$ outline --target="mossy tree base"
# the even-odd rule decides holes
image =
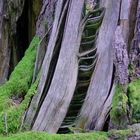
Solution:
[[[116,88],[114,97],[113,98],[112,105],[112,109],[110,113],[111,122],[110,124],[110,128],[126,128],[128,123],[127,113],[128,109],[127,111],[128,105],[128,98],[124,90],[123,86],[119,85]]]
[[[7,81],[4,85],[0,87],[0,133],[4,134],[5,133],[13,133],[18,132],[22,123],[22,116],[23,116],[25,111],[27,108],[31,98],[36,91],[37,83],[35,83],[31,86],[33,72],[35,59],[36,55],[36,47],[38,44],[40,39],[38,37],[34,37],[29,47],[25,53],[25,55],[21,61],[20,61],[11,75],[9,81]],[[22,96],[23,100],[20,104],[15,104],[12,98],[14,96],[19,97],[17,96]]]
[[[111,118],[111,125],[116,126],[112,128],[123,128],[125,129],[129,123],[131,125],[135,123],[139,123],[140,121],[140,86],[140,79],[135,79],[130,83],[128,84],[127,93],[125,93],[124,87],[120,85],[119,84],[116,88],[115,96],[114,94],[112,105],[112,109],[110,114]]]

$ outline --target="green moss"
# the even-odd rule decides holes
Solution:
[[[46,132],[38,132],[32,131],[21,133],[16,134],[7,136],[0,136],[0,140],[111,140],[109,139],[114,140],[124,140],[129,138],[127,137],[132,137],[136,135],[136,133],[139,134],[140,130],[136,129],[135,130],[131,129],[128,129],[124,130],[112,130],[108,132],[104,132],[100,131],[101,132],[95,131],[91,133],[84,133],[68,134],[49,134]]]
[[[130,120],[131,118],[130,123],[135,123],[140,122],[140,79],[136,79],[134,80],[128,85],[127,96],[126,95],[124,92],[123,88],[120,86],[119,85],[116,89],[116,92],[113,98],[112,108],[111,115],[111,119],[115,125],[120,125],[120,126],[122,125],[123,126],[126,121],[125,122],[126,118],[125,115],[127,112],[127,103],[130,107],[129,112],[130,118]]]
[[[124,88],[120,85],[119,84],[116,88],[115,94],[113,98],[112,107],[111,113],[110,114],[111,120],[114,126],[118,127],[119,128],[124,128],[127,124],[127,120],[126,118],[127,114],[127,110],[128,98],[124,91]]]
[[[133,131],[130,129],[126,129],[128,130],[112,130],[108,132],[108,137],[109,137],[116,140],[123,140],[127,139],[127,137],[133,134]]]
[[[24,116],[24,113],[25,111],[28,107],[28,105],[32,96],[36,93],[37,85],[38,82],[36,81],[31,87],[25,96],[25,98],[22,102],[22,103],[17,106],[13,106],[5,112],[4,112],[0,113],[0,133],[3,133],[4,135],[5,131],[4,120],[3,121],[4,115],[6,112],[7,117],[6,124],[7,122],[8,128],[8,132],[10,133],[14,133],[20,130],[21,125],[23,120],[22,116]]]
[[[129,63],[128,68],[129,75],[132,75],[133,74],[135,70],[134,65],[130,64]]]
[[[25,55],[23,58],[18,64],[11,75],[9,81],[7,81],[4,85],[0,87],[0,129],[0,133],[4,133],[6,131],[5,128],[5,124],[7,124],[9,134],[10,133],[14,133],[18,130],[19,130],[22,119],[21,115],[22,116],[25,110],[28,106],[30,99],[34,93],[36,88],[37,83],[34,83],[31,87],[31,84],[33,71],[36,54],[36,48],[35,48],[39,42],[39,38],[38,37],[34,37],[29,47],[25,53]],[[18,104],[14,104],[13,100],[10,98],[13,96],[20,96],[18,95],[24,96],[24,99],[21,104],[17,105]],[[4,120],[4,116],[6,116],[6,120]]]
[[[132,123],[135,123],[140,121],[140,79],[137,79],[135,80],[129,84],[128,89],[128,94],[130,106],[130,107],[131,116],[132,120],[131,119]]]
[[[27,133],[22,133],[14,135],[7,137],[0,137],[1,140],[108,140],[107,134],[103,132],[88,133],[84,133],[70,134],[62,134],[64,135],[56,134],[50,134],[43,132],[25,132]]]
[[[6,136],[0,136],[0,140],[111,140],[124,140],[130,138],[128,137],[133,137],[140,133],[140,130],[138,129],[127,129],[125,130],[112,130],[108,132],[104,132],[100,131],[101,132],[96,131],[88,133],[84,133],[68,134],[49,134],[46,132],[38,132],[32,131],[20,133],[10,135]]]

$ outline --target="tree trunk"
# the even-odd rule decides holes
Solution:
[[[98,130],[102,128],[104,124],[104,121],[103,124],[99,126],[98,125],[98,121],[100,121],[100,119],[104,119],[105,121],[106,116],[109,112],[105,112],[104,116],[102,113],[104,106],[105,105],[108,98],[111,93],[113,76],[113,61],[112,52],[113,48],[112,47],[113,35],[117,26],[118,22],[120,5],[120,1],[110,1],[110,2],[106,0],[102,6],[105,6],[106,10],[105,16],[99,32],[99,36],[98,37],[96,47],[97,45],[98,59],[98,60],[93,74],[91,80],[90,84],[88,89],[86,98],[81,110],[77,123],[76,127],[78,127],[86,129],[94,129]],[[104,118],[101,118],[101,114]]]
[[[19,17],[21,16],[24,5],[24,0],[20,0],[12,1],[1,0],[0,5],[0,61],[1,59],[0,64],[0,84],[4,83],[7,79],[9,75],[9,71],[11,51],[12,47],[14,47],[15,44],[13,44],[14,36],[14,35],[16,32],[16,24],[18,20]],[[14,14],[11,14],[12,13]]]
[[[80,22],[81,18],[82,9],[83,9],[84,0],[78,0],[76,1],[72,0],[69,7],[69,11],[68,16],[66,22],[61,48],[58,60],[54,74],[53,78],[51,83],[47,94],[44,100],[40,109],[37,117],[33,126],[33,130],[45,130],[52,133],[57,132],[65,116],[71,100],[73,95],[76,84],[78,68],[77,54],[78,52],[79,46],[77,46],[77,42],[79,27]],[[65,53],[68,52],[67,54]],[[57,84],[60,83],[62,84]]]
[[[25,122],[24,124],[30,128],[33,123],[35,118],[36,118],[36,114],[38,114],[38,108],[40,105],[40,100],[43,95],[44,88],[46,83],[48,74],[49,68],[51,62],[51,58],[49,58],[49,56],[53,57],[53,51],[55,46],[54,46],[57,39],[58,33],[58,31],[60,27],[60,25],[59,25],[61,22],[59,24],[60,14],[62,10],[63,1],[58,1],[57,3],[57,7],[55,11],[55,19],[53,25],[52,32],[49,40],[51,40],[53,41],[49,41],[48,45],[47,46],[47,51],[43,60],[42,68],[41,73],[42,73],[40,79],[38,86],[37,93],[33,98],[29,108],[27,112],[26,119],[25,117]],[[34,72],[33,81],[35,80],[37,72],[38,62],[40,59],[40,53],[44,51],[44,47],[39,46],[37,54]],[[38,26],[37,27],[37,33],[40,33],[44,29],[41,29],[45,27],[39,26],[42,28],[38,28]],[[42,13],[41,11],[40,16],[44,17],[43,16]],[[44,39],[44,35],[40,34]],[[43,10],[45,6],[43,6],[42,8]],[[47,12],[47,8],[46,10],[46,14],[48,14]],[[48,4],[49,3],[46,3],[46,7]],[[45,14],[44,16],[46,17]],[[39,19],[40,21],[40,18]],[[43,20],[42,21],[43,23]]]

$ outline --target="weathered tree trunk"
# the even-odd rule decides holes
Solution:
[[[53,78],[51,83],[47,94],[40,109],[37,117],[33,126],[33,130],[45,130],[52,133],[57,132],[65,116],[74,93],[74,91],[76,84],[78,68],[78,61],[77,57],[79,46],[77,46],[77,42],[78,36],[79,26],[81,18],[82,9],[83,9],[84,0],[72,0],[69,5],[70,5],[69,8],[65,27],[64,32],[61,48],[58,60],[54,74]],[[60,83],[62,84],[57,84]]]
[[[53,23],[53,16],[55,8],[55,4],[56,0],[49,1],[47,0],[43,0],[41,11],[36,24],[36,36],[40,38],[41,41],[40,42],[37,48],[37,53],[35,65],[33,77],[33,81],[32,81],[33,83],[36,79],[42,65],[42,61],[43,61],[46,50],[47,42],[47,37],[50,29]],[[41,93],[39,91],[33,98],[30,106],[26,114],[25,120],[24,123],[24,127],[26,127],[26,129],[30,129],[31,126],[35,116],[38,106],[39,101],[41,97]],[[42,70],[43,72],[43,68],[42,66]],[[42,86],[42,83],[41,84]]]
[[[128,46],[128,52],[130,52],[131,44],[132,40],[134,36],[134,31],[136,20],[136,16],[137,10],[138,0],[132,0],[130,4],[131,9],[130,7],[129,21],[129,33]]]
[[[10,50],[8,44],[9,46],[9,36],[8,32],[9,28],[8,23],[4,17],[4,16],[6,13],[6,9],[4,8],[7,8],[3,6],[5,6],[5,2],[3,1],[1,1],[0,4],[0,50],[1,48],[0,55],[0,67],[1,65],[0,70],[0,84],[4,83],[7,79],[9,70],[10,54]]]
[[[40,79],[38,86],[37,93],[33,98],[32,100],[25,119],[25,127],[26,125],[29,129],[33,123],[35,118],[36,118],[36,114],[38,114],[38,112],[37,112],[40,105],[40,100],[43,95],[44,88],[46,83],[49,70],[49,68],[51,61],[52,56],[53,58],[53,53],[58,34],[58,31],[60,27],[60,24],[62,21],[59,24],[60,16],[62,9],[63,1],[59,1],[58,0],[57,5],[55,12],[55,17],[54,21],[51,35],[49,40],[51,40],[53,41],[49,41],[48,45],[47,46],[47,51],[43,60],[42,68],[41,73],[42,73]],[[40,58],[40,53],[44,51],[44,47],[39,46],[36,59],[35,67],[34,72],[33,81],[35,80],[38,69],[39,63],[38,65]],[[42,31],[44,27],[40,26],[42,28],[38,28],[38,25],[37,28],[37,35],[38,33],[44,37],[44,35],[42,35]],[[40,16],[45,16],[45,18],[48,14],[46,9],[45,13],[47,14],[46,16],[41,14],[43,13],[41,11]],[[46,7],[47,5],[49,3],[46,3]],[[42,10],[44,7],[43,5]],[[51,58],[48,57],[51,56]],[[43,23],[43,20],[42,21]]]
[[[41,68],[45,54],[46,50],[47,42],[49,37],[48,36],[49,32],[50,33],[53,23],[54,14],[55,8],[55,4],[57,1],[58,0],[54,0],[48,1],[50,0],[44,0],[42,4],[42,8],[36,24],[36,35],[38,36],[42,39],[41,42],[38,47],[36,60],[35,65],[33,78],[33,82],[35,81],[38,74]]]
[[[132,64],[134,68],[132,69],[134,70],[132,74],[132,77],[139,77],[140,73],[139,75],[140,60],[140,56],[139,54],[140,50],[140,46],[139,48],[140,44],[140,38],[139,40],[140,34],[140,20],[139,22],[140,14],[140,0],[138,0],[137,13],[137,18],[135,27],[134,38],[133,38],[130,50],[130,60],[131,66]]]
[[[104,107],[105,107],[107,101],[110,94],[114,94],[111,91],[112,87],[113,73],[113,62],[112,51],[113,49],[112,44],[114,33],[116,29],[118,22],[119,16],[120,2],[122,1],[110,1],[106,0],[105,2],[104,0],[102,6],[105,6],[106,10],[105,16],[99,32],[99,36],[98,37],[96,47],[97,45],[98,59],[94,72],[92,76],[90,85],[89,86],[86,98],[78,118],[76,127],[78,127],[86,129],[94,129],[99,130],[103,128],[104,122],[104,120],[101,125],[98,121],[102,121],[100,119],[106,120],[105,119],[108,114],[108,111],[104,111]],[[103,110],[105,114],[101,114]],[[110,106],[111,108],[111,103]]]
[[[137,1],[133,1],[129,0],[131,1],[122,1],[121,5],[120,18],[120,26],[118,26],[115,33],[114,46],[114,53],[115,51],[114,58],[114,63],[116,68],[115,81],[117,85],[116,91],[113,102],[115,102],[116,98],[119,101],[114,104],[112,104],[112,109],[110,115],[111,113],[110,120],[110,128],[118,128],[116,129],[122,128],[126,128],[127,126],[130,122],[130,106],[128,94],[128,85],[130,81],[129,80],[130,75],[128,71],[129,60],[128,56],[128,52],[130,45],[131,47],[130,43],[132,39],[134,28],[135,19],[133,17],[134,15],[132,14],[136,14],[134,8],[136,9],[137,6],[136,5]],[[133,12],[135,13],[132,13],[132,9],[133,7]],[[131,20],[131,15],[133,15],[132,18]]]
[[[127,46],[128,46],[129,32],[130,34],[129,30],[129,26],[130,28],[129,24],[130,18],[130,11],[131,5],[132,1],[131,3],[132,0],[122,0],[120,14],[120,25],[122,29],[122,32],[124,40]]]
[[[15,44],[13,44],[14,36],[14,35],[16,32],[16,24],[18,20],[19,17],[21,16],[24,5],[24,0],[20,0],[12,1],[14,0],[9,1],[5,0],[1,0],[0,5],[0,84],[4,83],[7,80],[9,72],[9,68],[11,55],[11,51],[12,47],[14,47]]]
[[[24,53],[27,48],[29,44],[29,41],[31,41],[35,33],[35,25],[36,19],[38,15],[39,9],[41,2],[42,1],[39,2],[31,0],[32,1],[22,0],[14,0],[9,1],[5,0],[1,0],[0,7],[0,30],[1,34],[0,39],[0,61],[1,68],[0,66],[0,83],[4,83],[8,78],[8,77],[14,68],[21,59],[23,57]],[[25,27],[26,25],[26,29],[25,31]]]

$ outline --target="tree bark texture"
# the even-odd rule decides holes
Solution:
[[[55,8],[57,0],[44,0],[42,4],[42,6],[41,11],[36,24],[36,35],[40,37],[42,40],[42,41],[39,45],[38,47],[36,60],[35,65],[34,73],[33,78],[33,82],[35,81],[38,74],[41,68],[43,61],[43,60],[45,56],[46,48],[49,37],[53,23],[54,16],[55,10]]]
[[[131,65],[133,65],[134,69],[134,71],[132,73],[132,77],[139,77],[140,75],[139,66],[140,68],[140,38],[139,40],[140,34],[140,19],[139,21],[140,15],[140,0],[138,2],[137,11],[137,15],[136,24],[135,28],[134,37],[132,41],[130,53],[130,57]]]
[[[74,90],[76,85],[78,68],[78,62],[77,55],[79,48],[79,46],[77,46],[77,42],[78,36],[79,26],[81,18],[82,9],[83,9],[84,0],[72,0],[69,7],[64,33],[60,52],[58,60],[54,74],[52,81],[47,94],[42,105],[40,109],[37,117],[33,126],[33,130],[45,130],[52,133],[57,132],[65,116],[74,93]],[[62,83],[60,84],[57,83]]]
[[[37,47],[37,53],[35,65],[33,77],[33,81],[31,82],[35,82],[35,81],[40,70],[43,62],[46,50],[47,42],[49,35],[48,37],[48,33],[51,31],[49,29],[52,27],[53,23],[53,16],[55,9],[55,5],[57,1],[55,0],[50,0],[52,1],[47,0],[43,0],[42,5],[42,6],[36,25],[36,33],[35,35],[39,37],[41,41]],[[41,97],[41,93],[38,93],[38,94],[34,96],[31,102],[31,104],[27,112],[26,113],[25,121],[24,122],[24,126],[28,129],[30,128],[35,116],[37,109],[39,101]],[[42,66],[42,70],[43,72],[43,68]],[[42,83],[41,84],[42,86]]]
[[[13,46],[12,45],[14,38],[13,36],[16,32],[16,24],[19,17],[21,16],[24,5],[24,0],[13,0],[9,1],[5,0],[1,0],[0,5],[0,61],[0,84],[4,83],[7,79],[8,78],[9,70],[10,60],[11,50]]]
[[[79,127],[85,129],[94,129],[99,130],[103,127],[104,123],[103,121],[102,124],[99,123],[101,119],[105,119],[108,113],[109,112],[105,112],[104,116],[102,113],[103,109],[105,106],[108,98],[111,93],[113,73],[113,60],[112,51],[113,49],[112,44],[114,33],[116,29],[118,22],[119,16],[120,2],[122,1],[107,1],[107,0],[100,4],[106,8],[106,12],[99,33],[96,46],[97,46],[98,58],[96,66],[93,74],[91,80],[87,93],[85,100],[78,118],[76,127]],[[103,118],[102,117],[101,115],[103,115]],[[110,106],[111,108],[111,103]]]

